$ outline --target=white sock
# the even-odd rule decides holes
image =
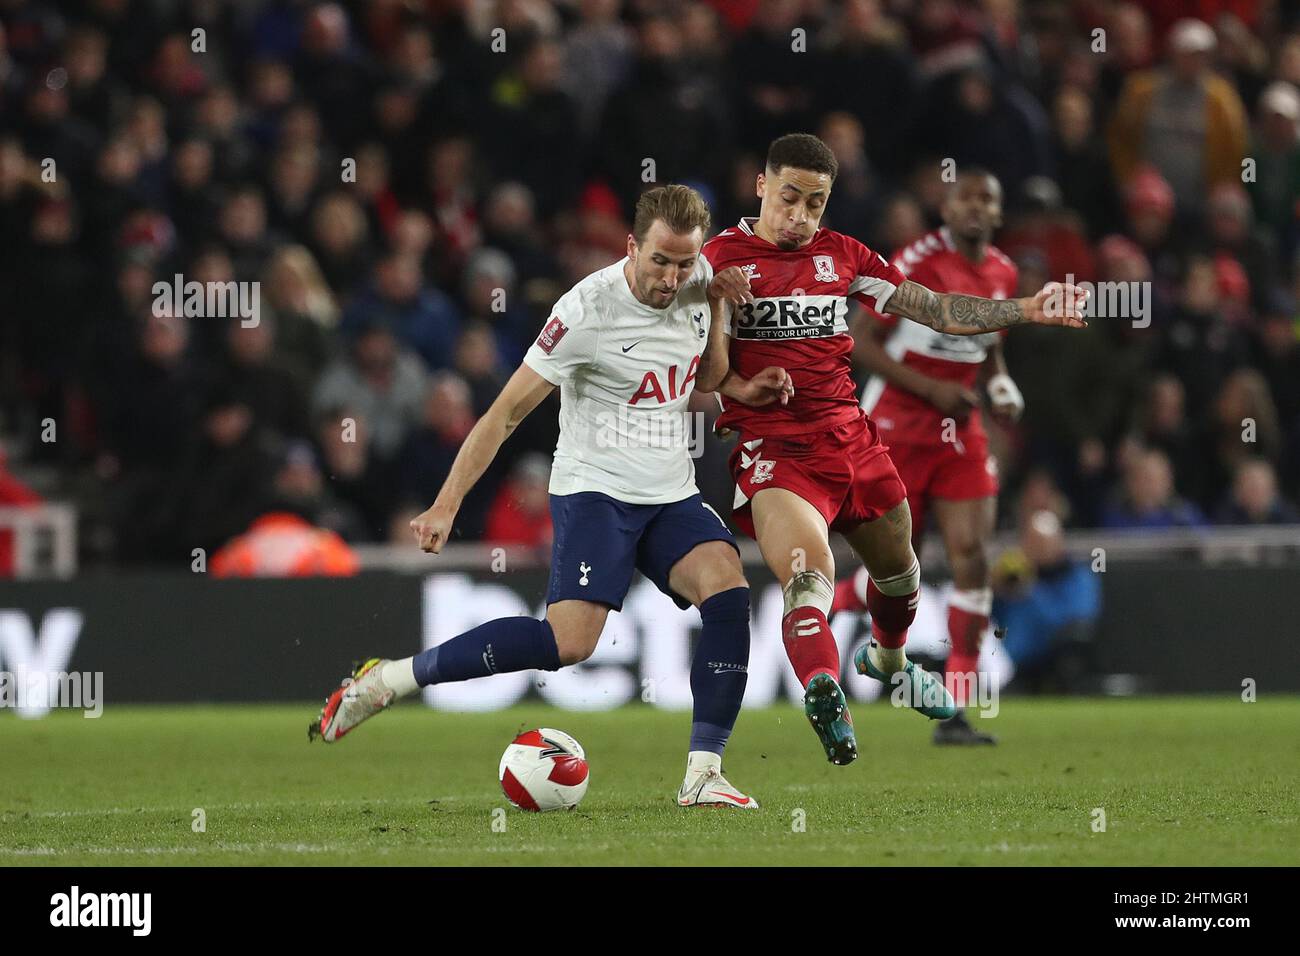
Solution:
[[[688,756],[687,775],[704,772],[711,767],[720,770],[722,760],[721,755],[707,751],[689,751]]]
[[[420,689],[414,675],[413,656],[398,660],[390,661],[383,666],[381,677],[385,685],[394,691],[398,698],[409,696]]]
[[[873,664],[881,671],[886,674],[902,671],[906,666],[907,660],[904,647],[886,648],[873,642],[867,652]]]

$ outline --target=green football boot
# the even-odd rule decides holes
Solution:
[[[909,660],[901,674],[887,675],[873,664],[868,652],[870,648],[878,646],[875,641],[870,641],[858,649],[854,656],[854,662],[857,672],[877,679],[891,688],[891,702],[897,694],[902,702],[930,719],[945,720],[955,717],[957,710],[954,699],[940,678]]]
[[[847,706],[846,698],[837,681],[827,673],[819,673],[807,683],[804,699],[805,713],[826,751],[829,761],[837,765],[847,765],[857,758],[857,748],[852,718]]]

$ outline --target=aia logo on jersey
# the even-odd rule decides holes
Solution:
[[[700,362],[700,356],[694,356],[679,384],[678,380],[680,369],[677,365],[670,366],[662,380],[655,370],[646,371],[637,390],[629,400],[628,404],[633,407],[643,401],[652,401],[660,405],[687,395],[691,382],[695,380]],[[663,387],[666,381],[667,389]]]
[[[815,272],[815,281],[828,282],[838,281],[839,277],[836,271],[833,257],[829,255],[814,255],[812,260]]]
[[[537,345],[549,356],[568,330],[558,316],[553,316],[544,328],[536,341]]]

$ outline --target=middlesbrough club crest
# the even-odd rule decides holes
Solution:
[[[833,256],[828,255],[816,255],[812,257],[815,271],[815,280],[824,282],[837,281],[839,278],[836,272]]]

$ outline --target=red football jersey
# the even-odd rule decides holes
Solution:
[[[902,274],[935,292],[969,294],[1000,300],[1017,295],[1018,275],[1014,262],[990,244],[982,261],[974,264],[957,250],[946,226],[924,236],[896,255],[893,262]],[[884,348],[892,358],[931,377],[959,382],[969,388],[975,385],[989,349],[1006,330],[967,336],[944,334],[922,324],[879,313],[876,320],[891,331]],[[918,396],[875,375],[864,392],[862,404],[869,414],[889,430],[918,435],[917,441],[938,441],[942,430],[934,425],[943,417],[937,408]],[[965,422],[963,428],[982,430],[978,409]]]
[[[829,430],[863,415],[850,374],[853,341],[847,330],[848,297],[856,298],[880,311],[904,279],[903,274],[855,238],[820,228],[807,245],[787,252],[753,233],[755,219],[745,218],[706,243],[702,251],[716,273],[736,265],[747,274],[755,301],[733,309],[729,326],[731,367],[748,379],[770,365],[785,368],[791,377],[796,391],[787,405],[773,404],[758,409],[725,400],[718,425],[751,435],[777,437]]]

